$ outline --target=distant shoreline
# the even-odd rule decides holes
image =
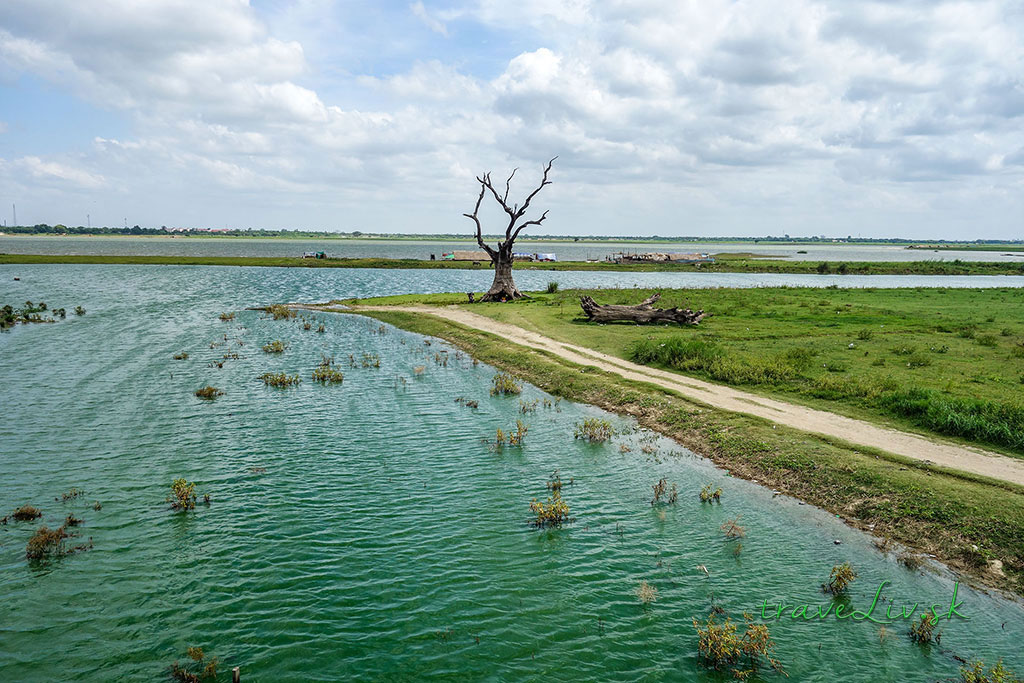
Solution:
[[[716,255],[716,263],[661,263],[619,264],[603,262],[518,262],[516,270],[565,271],[654,272],[759,273],[863,275],[1024,275],[1024,263],[951,261],[868,262],[820,261],[794,261],[765,258],[761,255],[724,253]],[[426,269],[489,270],[490,264],[483,262],[372,258],[334,258],[320,259],[289,257],[234,257],[212,256],[145,255],[72,255],[0,254],[0,264],[71,264],[237,266],[262,267]]]

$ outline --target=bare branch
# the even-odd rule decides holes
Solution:
[[[539,219],[529,221],[525,222],[519,226],[511,236],[511,241],[515,241],[521,231],[526,227],[533,225],[540,225],[547,218],[548,211],[546,210]]]
[[[490,172],[477,179],[492,193],[492,195],[506,213],[512,216],[514,215],[513,211],[505,202],[493,186],[490,177]]]
[[[557,159],[557,156],[549,160],[543,172],[542,180],[540,184],[526,199],[523,205],[515,213],[517,218],[525,214],[532,200],[540,191],[545,186],[552,183],[548,179],[548,175],[552,167],[553,161]]]
[[[485,250],[492,259],[496,256],[494,250],[485,243],[482,238],[482,227],[479,219],[478,214],[482,200],[485,194],[485,181],[481,178],[476,178],[481,184],[481,190],[472,214],[462,214],[473,220],[476,226],[476,238],[479,246]]]
[[[508,196],[510,191],[510,183],[519,168],[514,168],[510,175],[506,181],[506,191],[502,203],[507,205]]]

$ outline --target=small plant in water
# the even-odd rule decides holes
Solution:
[[[68,553],[65,541],[69,536],[63,526],[53,530],[45,526],[41,526],[29,540],[26,547],[26,557],[30,560],[42,560]]]
[[[207,385],[195,391],[194,394],[199,398],[206,400],[212,400],[224,394],[223,391],[213,386]]]
[[[174,354],[171,359],[178,360],[186,360],[189,358],[189,354],[186,352],[179,352],[181,353]]]
[[[268,307],[266,311],[271,315],[274,320],[290,319],[296,317],[296,312],[288,307],[281,304],[276,304]]]
[[[741,526],[738,523],[739,516],[731,520],[727,521],[720,526],[727,539],[737,539],[745,536],[745,529]]]
[[[974,660],[967,666],[960,669],[961,680],[965,683],[1021,683],[1021,679],[1016,676],[1013,671],[1006,668],[1000,658],[986,673],[984,662],[980,660]]]
[[[707,484],[702,487],[699,495],[701,502],[720,502],[720,498],[722,494],[722,489],[719,487],[715,488],[712,484]]]
[[[847,589],[858,576],[856,572],[848,562],[840,564],[832,567],[829,580],[827,584],[822,584],[823,591],[837,595],[845,593]]]
[[[378,368],[380,367],[380,358],[378,354],[372,353],[367,353],[363,352],[361,363],[363,368],[367,368],[371,367]]]
[[[524,414],[536,412],[539,401],[535,399],[531,401],[526,401],[520,400],[519,403],[520,412]]]
[[[530,523],[536,528],[553,527],[559,527],[563,524],[570,521],[569,514],[570,509],[561,496],[562,483],[556,469],[547,485],[551,493],[546,502],[541,502],[533,498],[530,504],[530,509],[534,516]]]
[[[656,601],[658,596],[658,592],[657,588],[649,584],[646,580],[642,580],[635,591],[636,596],[643,605],[647,605]]]
[[[23,505],[15,510],[11,515],[12,518],[17,521],[31,521],[42,516],[41,510],[31,505]]]
[[[650,502],[652,506],[656,505],[661,502],[663,497],[665,498],[665,503],[669,505],[677,504],[678,496],[678,489],[674,483],[669,489],[667,479],[662,478],[652,487],[654,495]]]
[[[282,387],[287,387],[299,384],[302,381],[298,375],[292,375],[290,376],[285,373],[264,373],[259,377],[267,386]]]
[[[171,508],[177,510],[191,510],[195,508],[196,501],[195,484],[182,478],[178,478],[173,481],[171,487],[171,496],[167,499],[171,504]]]
[[[285,351],[287,347],[287,344],[280,340],[275,340],[267,344],[262,347],[262,351],[266,353],[281,353]]]
[[[334,357],[322,356],[321,361],[313,371],[312,375],[312,379],[323,384],[338,384],[342,383],[344,378],[343,373],[334,367]]]
[[[180,683],[200,683],[204,681],[216,681],[219,662],[216,657],[208,658],[201,647],[188,647],[187,654],[190,661],[181,664],[176,660],[172,665],[170,671],[171,679]]]
[[[85,315],[86,311],[86,309],[80,305],[75,307],[74,311],[75,315],[80,316]]]
[[[933,642],[939,643],[941,639],[941,633],[935,633],[935,628],[937,620],[934,614],[930,611],[926,611],[919,620],[911,623],[909,635],[913,641],[922,644],[927,644]]]
[[[574,431],[574,438],[579,439],[584,439],[593,443],[608,441],[614,434],[614,430],[611,424],[608,420],[600,418],[586,418],[580,423],[576,423]]]
[[[741,635],[737,632],[737,626],[727,616],[722,624],[718,624],[717,618],[722,609],[716,607],[703,625],[694,618],[693,625],[698,634],[698,649],[701,661],[704,665],[717,670],[729,670],[738,680],[745,680],[755,673],[762,663],[762,657],[776,671],[785,675],[781,663],[770,657],[775,645],[765,624],[755,624],[751,615],[747,613],[743,615],[746,626],[745,632]]]
[[[235,312],[225,312],[220,314],[219,319],[222,321],[227,322],[235,319]]]
[[[517,382],[513,376],[505,372],[498,372],[492,378],[492,386],[490,391],[491,395],[517,395],[521,393],[521,385]]]

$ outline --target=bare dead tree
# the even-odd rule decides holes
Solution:
[[[479,301],[507,301],[523,297],[516,286],[512,275],[513,259],[513,244],[525,227],[541,225],[548,215],[547,210],[537,219],[523,221],[534,197],[547,185],[551,184],[547,177],[557,156],[549,160],[544,170],[540,185],[529,194],[521,206],[515,204],[509,205],[510,184],[518,169],[514,169],[506,180],[504,194],[499,193],[492,183],[489,172],[475,178],[480,184],[480,192],[473,213],[463,214],[474,221],[476,228],[476,238],[479,245],[490,257],[494,270],[494,280],[489,290]],[[504,240],[498,242],[497,247],[493,248],[483,241],[482,226],[479,217],[479,209],[488,190],[509,218]]]

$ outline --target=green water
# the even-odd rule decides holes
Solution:
[[[29,501],[43,509],[43,523],[57,526],[70,511],[84,519],[80,542],[91,538],[95,547],[45,566],[29,566],[23,552],[36,523],[12,522],[0,529],[0,681],[156,680],[194,644],[242,671],[244,681],[468,679],[505,680],[726,680],[699,667],[691,618],[706,616],[714,600],[735,619],[767,602],[828,604],[818,587],[834,564],[849,560],[861,574],[850,595],[853,605],[866,608],[881,580],[894,603],[949,603],[954,582],[942,573],[912,573],[827,513],[734,478],[667,440],[638,431],[628,420],[610,417],[623,433],[611,445],[593,446],[572,439],[573,423],[602,411],[567,402],[523,416],[517,399],[488,396],[492,369],[448,349],[446,368],[434,359],[447,346],[355,316],[321,316],[326,333],[240,310],[249,305],[438,287],[420,274],[226,268],[38,267],[0,268],[0,302],[45,301],[52,306],[85,306],[86,316],[0,334],[0,516]],[[941,645],[922,648],[909,641],[903,621],[881,630],[871,622],[770,622],[779,657],[794,681],[933,681],[957,676],[958,657],[997,658],[1023,672],[1024,607],[960,586],[962,620],[944,623]],[[526,525],[530,498],[545,496],[545,481],[558,468],[576,523],[560,530],[537,531]],[[173,513],[165,502],[172,478],[191,479],[213,502],[190,513]],[[493,452],[481,441],[521,418],[530,425],[525,447]],[[307,379],[322,354],[334,355],[345,374],[344,385],[324,388]],[[651,508],[651,487],[661,476],[678,485],[681,497],[675,507]],[[255,378],[265,371],[300,373],[307,381],[293,389],[270,389]],[[747,532],[738,558],[719,527],[739,514]],[[696,494],[704,482],[723,487],[722,505],[701,505]],[[659,589],[658,601],[645,609],[633,593],[642,578]],[[214,402],[201,402],[191,391],[209,382],[227,392]],[[276,338],[290,345],[282,355],[264,355],[258,347]],[[74,486],[86,490],[85,498],[66,504],[53,499]],[[380,368],[360,366],[363,352],[380,355]],[[233,351],[240,355],[219,369],[208,364]],[[527,385],[520,399],[544,399],[544,393]],[[480,401],[476,411],[454,402],[460,396]],[[216,319],[226,310],[239,311],[233,322]],[[188,361],[170,360],[180,350],[191,354]]]

